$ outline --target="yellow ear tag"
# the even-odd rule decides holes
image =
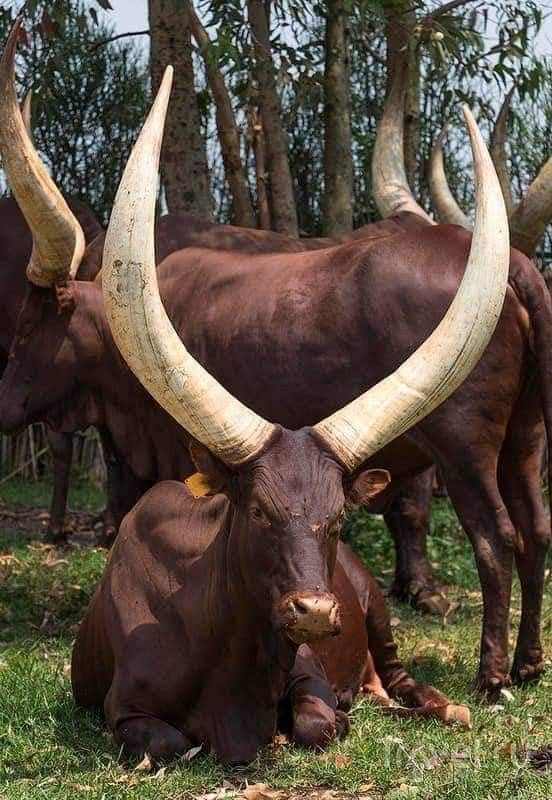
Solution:
[[[214,490],[209,481],[209,476],[203,473],[196,472],[187,478],[184,481],[187,488],[194,498],[198,499],[207,495]]]

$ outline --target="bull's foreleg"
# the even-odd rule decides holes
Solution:
[[[397,646],[393,639],[386,604],[381,590],[371,575],[366,577],[365,593],[362,604],[366,611],[365,617],[369,648],[367,663],[362,683],[363,691],[384,705],[389,704],[389,697],[394,697],[410,710],[407,712],[422,717],[434,718],[446,722],[459,721],[469,726],[470,713],[466,707],[456,705],[431,685],[420,683],[407,673],[397,653]],[[391,708],[389,712],[399,714],[406,713],[404,708]]]
[[[301,645],[298,651],[294,667],[287,680],[284,698],[281,703],[280,721],[284,730],[288,729],[295,744],[309,748],[325,748],[336,738],[346,735],[349,729],[349,721],[346,713],[337,709],[337,700],[328,682],[322,666],[317,658],[307,645]]]
[[[122,755],[126,758],[143,758],[146,752],[154,762],[168,761],[184,754],[192,747],[192,743],[175,727],[159,719],[148,716],[134,717],[120,722],[114,730],[114,737],[117,744],[122,750]]]
[[[139,480],[117,452],[108,431],[102,428],[100,432],[100,436],[106,469],[106,486],[107,506],[102,515],[103,531],[98,543],[109,548],[114,541],[123,518],[131,509],[151,484]]]
[[[436,588],[431,566],[428,559],[426,544],[429,529],[433,483],[436,468],[432,467],[421,474],[403,483],[400,490],[393,500],[384,518],[395,544],[396,560],[395,576],[391,592],[399,599],[408,601],[421,612],[443,615],[449,610],[450,604],[446,597]]]
[[[47,440],[52,454],[53,476],[53,493],[50,508],[50,518],[45,540],[51,543],[58,543],[66,541],[65,520],[69,483],[70,471],[72,462],[73,446],[73,439],[72,434],[56,432],[46,427]]]
[[[480,662],[475,684],[478,689],[494,696],[502,687],[510,684],[508,669],[508,633],[514,547],[516,539],[515,529],[497,485],[495,464],[492,457],[487,464],[472,465],[471,474],[459,474],[455,466],[446,470],[445,477],[450,497],[459,518],[473,546],[483,597],[483,623]]]
[[[550,545],[550,524],[543,505],[540,478],[541,450],[537,445],[530,453],[508,451],[501,455],[500,483],[503,496],[518,534],[518,539],[515,556],[521,586],[522,602],[522,611],[511,675],[514,682],[519,683],[536,679],[541,675],[544,669],[543,653],[540,637],[542,602],[544,587],[545,559]]]
[[[442,695],[431,687],[419,684],[407,673],[399,656],[390,625],[389,616],[384,596],[373,576],[367,574],[365,590],[367,596],[363,600],[363,605],[366,609],[365,619],[370,653],[363,681],[363,690],[367,693],[383,697],[387,694],[400,700],[408,706],[424,705],[433,695],[442,699]]]

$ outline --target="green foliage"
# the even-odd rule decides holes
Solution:
[[[418,44],[421,68],[420,149],[418,182],[413,188],[425,208],[431,208],[425,173],[431,147],[447,118],[455,123],[446,145],[449,183],[459,202],[469,213],[473,206],[473,184],[467,135],[459,114],[459,103],[469,103],[489,134],[507,89],[515,82],[517,89],[511,124],[511,164],[514,193],[521,197],[546,155],[552,100],[550,96],[550,61],[534,56],[534,42],[542,21],[541,5],[533,0],[513,4],[504,0],[489,2],[468,2],[443,14],[437,4],[414,0],[418,23],[413,33]],[[294,179],[300,227],[304,234],[320,234],[324,187],[322,158],[323,114],[324,25],[327,3],[302,0],[279,0],[271,3],[271,40],[289,144],[291,168]],[[354,219],[356,227],[379,218],[372,199],[370,164],[377,123],[381,115],[386,82],[384,10],[393,8],[391,0],[350,0],[350,52],[355,204]],[[239,120],[251,96],[251,47],[244,3],[236,1],[200,0],[198,7],[215,34],[214,50],[236,100]],[[220,217],[227,205],[223,176],[215,169],[214,186]],[[211,141],[212,163],[218,163],[216,141]],[[245,156],[252,176],[252,156],[246,148]]]
[[[65,193],[86,200],[94,209],[103,223],[107,222],[119,180],[130,150],[145,116],[148,100],[148,78],[147,67],[133,40],[97,45],[112,35],[112,28],[102,23],[96,26],[88,12],[95,8],[82,0],[66,0],[62,3],[51,3],[46,0],[36,0],[28,10],[23,22],[28,41],[18,46],[18,82],[21,97],[29,88],[33,88],[33,126],[37,148],[50,168],[54,180]],[[5,12],[0,19],[0,38],[5,39],[12,21],[10,12]],[[45,12],[51,20],[45,30]]]

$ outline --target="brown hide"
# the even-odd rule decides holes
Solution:
[[[158,268],[160,291],[170,317],[192,354],[232,393],[264,417],[294,429],[319,421],[394,370],[434,329],[452,300],[466,263],[471,234],[456,226],[433,226],[374,240],[361,240],[316,252],[260,255],[192,249],[172,253]],[[537,676],[543,667],[538,625],[549,527],[529,464],[540,457],[543,438],[541,404],[550,420],[552,314],[549,292],[530,260],[512,250],[508,293],[497,329],[481,361],[457,392],[418,426],[373,459],[375,465],[389,469],[395,480],[415,474],[437,461],[456,509],[473,543],[484,594],[484,632],[479,684],[491,690],[508,682],[507,622],[514,550],[528,613],[523,614],[513,670],[516,680]],[[0,386],[0,414],[12,413],[12,424],[45,415],[78,385],[81,392],[94,397],[120,457],[143,482],[175,477],[180,479],[191,471],[184,432],[159,409],[121,362],[106,326],[98,287],[77,281],[70,287],[75,299],[74,310],[60,316],[53,306],[46,312],[46,295],[35,292],[27,312],[36,334],[13,350],[14,358]],[[53,350],[44,346],[56,330],[57,344]],[[526,490],[522,500],[515,482]],[[524,413],[517,411],[522,393]]]
[[[336,539],[330,530],[334,523],[311,530],[307,523],[335,505],[334,494],[340,492],[340,472],[320,451],[308,432],[285,433],[275,446],[309,474],[303,483],[280,475],[269,451],[235,476],[230,500],[223,495],[193,499],[182,483],[166,482],[155,485],[126,517],[103,576],[78,633],[72,660],[73,691],[77,704],[104,709],[108,726],[127,755],[141,756],[147,750],[155,759],[172,757],[199,743],[225,763],[247,763],[255,758],[260,747],[271,741],[279,720],[301,745],[321,746],[346,729],[346,718],[336,710],[338,703],[347,710],[364,681],[369,649],[384,687],[411,706],[443,708],[449,701],[433,688],[416,684],[406,673],[396,653],[381,593],[370,575],[342,543],[330,587],[340,602],[343,629],[335,638],[298,649],[271,612],[290,591],[326,583],[326,560],[335,558]],[[246,522],[259,477],[272,502],[286,492],[287,513],[265,505],[269,518],[263,537]],[[299,533],[293,508],[305,492],[306,517]],[[311,482],[313,468],[319,480]]]
[[[30,232],[16,201],[11,198],[0,198],[0,374],[5,369],[11,344],[16,327],[18,315],[23,302],[27,288],[25,269],[31,253],[32,243]],[[47,433],[53,464],[53,491],[47,537],[53,540],[63,537],[66,504],[72,455],[72,437],[48,429]],[[102,229],[91,210],[79,200],[69,198],[68,203],[82,226],[86,241],[90,242],[103,234]],[[92,280],[98,270],[83,264],[79,270],[78,277],[83,280]]]
[[[11,198],[0,198],[0,357],[4,363],[7,358],[14,333],[18,314],[24,299],[27,285],[25,269],[30,257],[32,246],[31,234],[15,200]],[[102,229],[90,208],[77,199],[68,199],[69,205],[81,224],[87,243],[91,243],[97,236],[102,234]],[[100,267],[90,269],[83,267],[79,270],[78,278],[84,280],[92,280]]]

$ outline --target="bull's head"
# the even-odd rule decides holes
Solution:
[[[11,189],[32,233],[33,249],[27,268],[28,288],[17,322],[9,360],[0,387],[0,428],[6,432],[12,432],[40,418],[62,398],[70,395],[79,378],[78,368],[83,375],[90,366],[89,357],[95,357],[88,349],[83,363],[83,336],[93,348],[100,345],[99,337],[82,303],[80,308],[76,300],[89,289],[100,300],[99,288],[85,281],[75,284],[73,280],[79,267],[83,266],[85,239],[81,226],[45,169],[34,147],[29,130],[17,102],[14,73],[16,47],[20,25],[18,18],[7,42],[0,64],[0,151]],[[95,273],[89,261],[99,255],[100,239],[85,259],[88,274]]]
[[[499,317],[507,283],[509,256],[507,221],[500,188],[484,143],[468,109],[465,113],[472,141],[477,181],[477,220],[466,271],[457,295],[436,331],[395,372],[342,409],[311,428],[291,432],[263,419],[226,391],[187,351],[167,316],[159,297],[154,256],[154,221],[159,153],[173,70],[168,68],[150,115],[132,153],[120,185],[105,242],[103,266],[103,290],[107,316],[115,342],[131,369],[151,395],[203,446],[196,458],[199,469],[215,480],[218,464],[232,502],[232,526],[228,544],[238,575],[259,607],[269,605],[271,618],[297,642],[338,631],[338,607],[329,582],[335,557],[335,543],[344,506],[343,481],[348,472],[357,472],[366,459],[432,411],[463,381],[483,352]],[[378,476],[374,483],[385,483],[385,476]],[[361,474],[359,484],[368,484]]]

